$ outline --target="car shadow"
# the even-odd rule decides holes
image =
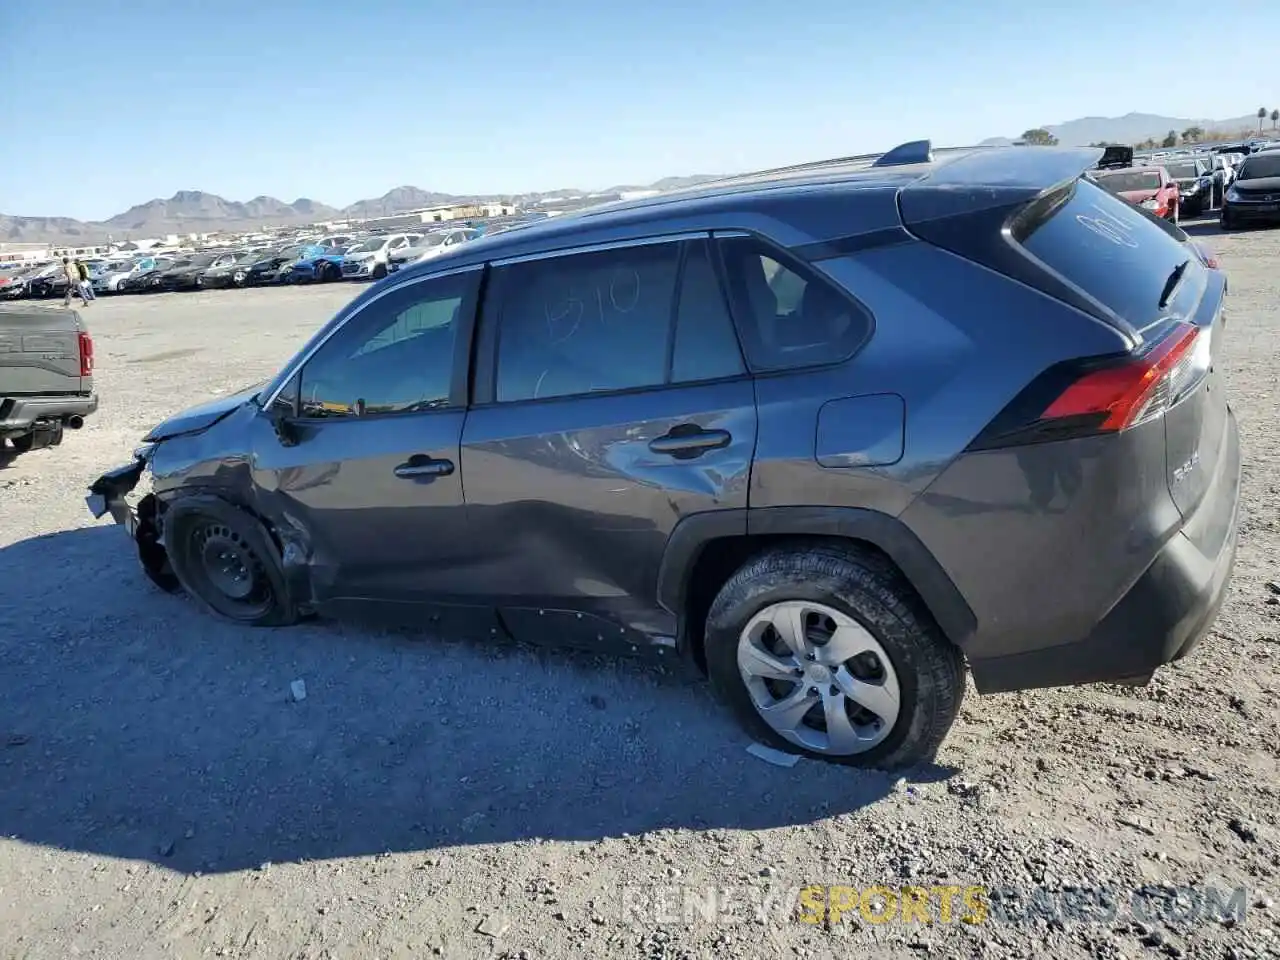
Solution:
[[[789,769],[771,765],[745,753],[749,742],[711,697],[706,684],[660,666],[583,654],[374,631],[362,626],[319,622],[286,629],[248,629],[212,619],[182,597],[162,594],[147,583],[121,530],[105,525],[45,535],[0,548],[0,567],[21,573],[0,581],[0,835],[48,847],[150,861],[178,871],[222,872],[285,862],[517,841],[586,841],[669,828],[752,830],[788,826],[864,808],[886,796],[897,779],[937,782],[955,771],[931,765],[895,775],[804,761]]]

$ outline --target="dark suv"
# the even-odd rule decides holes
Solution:
[[[931,757],[958,713],[966,659],[980,692],[1106,681],[1139,682],[1192,647],[1214,618],[1233,567],[1240,461],[1236,428],[1217,368],[1225,280],[1165,226],[1083,178],[1101,151],[1018,147],[974,151],[943,162],[922,142],[886,154],[772,171],[550,220],[474,242],[374,285],[333,318],[271,382],[176,416],[150,432],[134,461],[92,484],[89,507],[128,526],[150,578],[239,623],[285,625],[309,613],[370,612],[458,633],[680,656],[702,667],[751,733],[775,746],[848,763],[891,766]],[[149,466],[154,490],[133,507],[125,499]]]

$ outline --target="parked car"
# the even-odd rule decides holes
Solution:
[[[106,265],[91,278],[91,284],[95,292],[99,294],[120,292],[126,280],[153,268],[155,264],[155,257],[146,255],[129,260]]]
[[[430,233],[415,238],[407,245],[391,253],[388,258],[388,272],[395,272],[406,266],[453,251],[460,245],[479,238],[480,231],[468,228],[454,228]]]
[[[1236,178],[1226,192],[1220,218],[1221,229],[1229,230],[1248,223],[1274,223],[1280,220],[1280,153],[1258,153],[1246,157],[1237,172]]]
[[[0,371],[0,447],[7,440],[15,453],[25,453],[34,449],[61,444],[65,429],[79,429],[98,406],[93,380],[93,340],[77,312],[67,309],[50,309],[46,306],[7,306],[0,310]]]
[[[159,282],[157,278],[162,273],[176,264],[179,259],[169,256],[155,256],[150,259],[150,267],[140,269],[120,281],[117,288],[118,292],[125,293],[137,293],[148,292],[158,289]]]
[[[1179,191],[1178,206],[1179,216],[1198,216],[1219,206],[1225,189],[1222,185],[1222,174],[1214,172],[1212,167],[1206,160],[1196,157],[1188,157],[1184,159],[1172,159],[1164,161],[1163,166],[1168,175],[1176,182]]]
[[[29,287],[32,280],[41,275],[43,271],[50,269],[48,265],[38,265],[20,271],[10,276],[5,284],[0,285],[0,299],[9,300],[15,300],[24,298],[30,295]]]
[[[325,247],[325,252],[301,258],[291,264],[288,283],[325,282],[341,279],[343,258],[348,247]]]
[[[1108,191],[1135,205],[1151,211],[1157,216],[1177,223],[1179,215],[1179,188],[1162,166],[1146,166],[1123,169],[1095,171],[1090,177]]]
[[[178,262],[159,275],[159,287],[166,291],[191,290],[203,287],[205,275],[213,268],[228,267],[234,263],[237,257],[235,253],[227,251],[210,251],[196,254],[184,262]]]
[[[245,285],[248,269],[268,251],[261,247],[247,250],[232,251],[230,260],[217,266],[212,266],[205,271],[202,280],[202,286],[206,288],[239,287]]]
[[[308,613],[368,612],[444,630],[650,654],[701,668],[753,736],[778,748],[850,764],[893,766],[931,758],[960,709],[966,660],[980,692],[1144,678],[1191,650],[1212,623],[1233,571],[1241,455],[1219,361],[1224,281],[1158,223],[1085,178],[1098,149],[996,147],[937,162],[924,142],[892,150],[868,170],[841,160],[732,179],[513,230],[402,271],[349,302],[270,380],[157,424],[134,459],[91,484],[88,508],[127,526],[150,578],[238,624],[285,625]],[[149,469],[151,491],[135,505],[126,498]]]
[[[319,255],[327,249],[314,244],[295,244],[262,254],[245,272],[244,286],[275,284],[285,282],[292,264],[296,261]]]
[[[317,241],[317,245],[334,250],[341,248],[346,248],[356,242],[355,237],[348,235],[329,235]]]
[[[422,234],[410,234],[398,233],[371,237],[348,249],[343,259],[342,274],[344,279],[360,280],[379,279],[387,275],[389,258],[395,252],[406,247]]]

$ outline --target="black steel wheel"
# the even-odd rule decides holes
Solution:
[[[256,519],[227,503],[206,501],[188,502],[179,501],[169,509],[164,521],[164,547],[173,571],[186,591],[215,614],[240,624],[270,626],[289,624],[298,620],[298,613],[289,596],[276,549]]]

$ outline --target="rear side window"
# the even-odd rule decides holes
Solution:
[[[1013,225],[1013,235],[1030,254],[1132,325],[1141,328],[1160,314],[1159,302],[1166,283],[1174,269],[1194,256],[1172,235],[1129,204],[1086,180],[1079,180],[1065,200],[1046,213],[1032,210],[1028,220]],[[1194,261],[1187,271],[1200,269]]]
[[[753,237],[720,238],[719,242],[725,273],[750,366],[757,371],[778,370],[837,362],[848,358],[872,331],[872,319],[861,307],[829,281],[809,269],[783,259],[783,255]]]

